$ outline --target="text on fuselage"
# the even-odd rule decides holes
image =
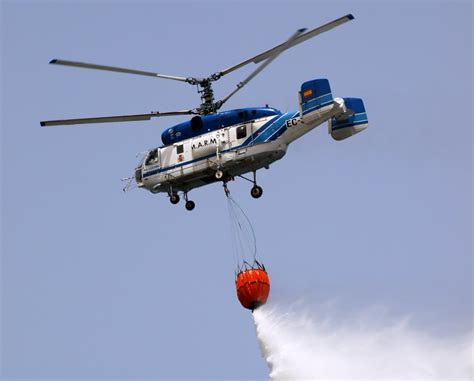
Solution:
[[[196,143],[193,143],[191,147],[192,149],[193,150],[208,146],[209,145],[217,145],[217,140],[215,137],[211,137],[208,139],[204,139]]]
[[[286,127],[289,128],[297,125],[299,121],[299,118],[293,118],[288,120],[284,123],[286,123]]]

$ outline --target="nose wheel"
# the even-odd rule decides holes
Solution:
[[[173,204],[175,204],[179,203],[180,199],[179,195],[177,193],[173,193],[171,194],[170,195],[170,202]]]
[[[188,199],[188,195],[186,191],[184,194],[184,198],[186,202],[185,205],[186,210],[191,211],[195,208],[195,202],[191,200]]]
[[[185,206],[186,210],[191,211],[195,208],[195,202],[191,200],[188,199],[188,195],[187,192],[184,192]],[[171,192],[169,193],[170,201],[173,204],[178,204],[180,200],[180,199],[179,195],[175,192]]]

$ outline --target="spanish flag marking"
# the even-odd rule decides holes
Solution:
[[[308,89],[304,91],[303,95],[304,97],[308,97],[312,95],[313,93],[312,89]]]

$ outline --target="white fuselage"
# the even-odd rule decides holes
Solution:
[[[301,118],[301,112],[292,112],[260,118],[243,124],[234,125],[210,132],[170,145],[151,150],[137,169],[135,177],[139,187],[145,188],[154,193],[163,192],[170,193],[180,191],[187,192],[194,188],[217,181],[215,174],[217,170],[221,170],[229,178],[262,168],[283,157],[290,143],[340,112],[339,105],[335,102]]]

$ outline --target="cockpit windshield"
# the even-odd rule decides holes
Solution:
[[[151,150],[148,154],[145,160],[145,164],[146,166],[155,164],[159,163],[159,161],[158,148]]]

